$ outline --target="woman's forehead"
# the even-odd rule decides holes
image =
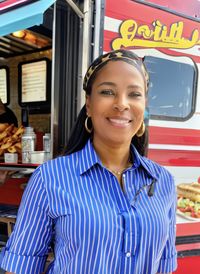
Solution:
[[[143,83],[144,83],[144,79],[142,73],[135,67],[133,65],[121,60],[118,60],[114,61],[110,61],[101,68],[96,74],[94,78],[93,85],[95,82],[102,81],[105,79],[113,79],[118,80],[123,79],[121,80],[133,79],[136,81]]]

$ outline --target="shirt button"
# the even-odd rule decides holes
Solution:
[[[128,253],[127,251],[126,256],[128,259],[131,255],[131,253],[129,252]]]

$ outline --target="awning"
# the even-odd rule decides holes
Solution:
[[[57,0],[40,0],[19,8],[17,8],[11,11],[9,11],[0,15],[0,36],[3,36],[18,30],[26,29],[31,27],[35,25],[40,25],[43,21],[43,13]]]

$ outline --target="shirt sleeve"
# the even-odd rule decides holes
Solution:
[[[172,205],[170,209],[169,215],[170,221],[169,234],[168,239],[161,258],[158,270],[157,272],[160,273],[169,273],[176,270],[177,266],[177,254],[175,245],[176,237],[176,209],[177,203],[176,190],[174,182],[174,181],[172,178],[173,190],[171,195],[172,199]]]
[[[7,243],[6,247],[2,251],[0,263],[1,267],[5,270],[19,274],[23,274],[27,273],[32,274],[37,274],[42,272],[44,268],[52,235],[52,220],[49,216],[48,212],[49,210],[46,190],[44,186],[40,170],[39,167],[33,174],[30,179],[22,198],[17,217],[17,220],[12,233]]]

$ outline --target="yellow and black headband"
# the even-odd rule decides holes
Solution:
[[[135,54],[132,51],[121,49],[113,51],[107,53],[100,56],[96,59],[93,62],[89,67],[85,75],[83,83],[83,88],[86,92],[86,94],[89,90],[90,85],[91,87],[91,80],[93,79],[97,72],[99,70],[110,61],[119,60],[124,61],[132,65],[138,69],[142,75],[144,79],[146,86],[146,90],[147,90],[149,82],[149,76],[145,66],[142,59],[140,58]]]

